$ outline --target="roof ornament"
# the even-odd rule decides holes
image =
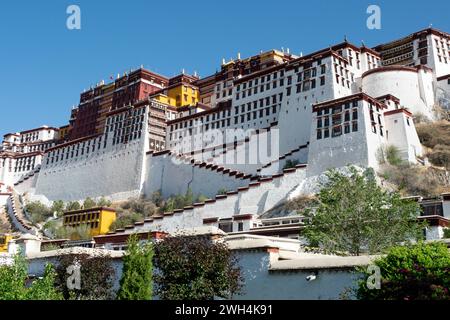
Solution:
[[[347,43],[348,43],[348,40],[346,35],[344,35],[344,42]]]

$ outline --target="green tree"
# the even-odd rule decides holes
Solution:
[[[216,297],[225,298],[230,298],[234,295],[240,293],[242,288],[242,280],[241,273],[236,256],[233,255],[225,243],[214,241],[207,237],[203,236],[190,237],[182,236],[177,236],[173,237],[167,237],[162,241],[155,243],[155,268],[159,271],[154,275],[155,287],[155,291],[161,299],[176,300],[210,300]]]
[[[27,204],[25,207],[26,212],[29,214],[31,220],[34,224],[39,223],[44,221],[48,218],[52,216],[53,212],[45,205],[41,202],[39,201],[35,201]]]
[[[372,274],[365,274],[359,281],[356,298],[367,300],[450,300],[450,253],[446,245],[439,243],[434,243],[426,244],[420,241],[418,244],[407,246],[398,246],[391,248],[387,255],[375,261],[374,264],[380,268],[381,278],[380,285],[380,289],[369,289],[367,285],[368,276]]]
[[[93,208],[97,206],[97,204],[94,200],[89,197],[88,197],[84,200],[83,205],[83,209],[89,209]]]
[[[28,277],[28,265],[24,256],[20,254],[15,254],[12,265],[6,265],[0,266],[0,300],[60,300],[62,296],[55,287],[55,272],[51,264],[46,265],[44,274],[42,278],[34,281],[29,288],[25,285]]]
[[[55,284],[56,274],[55,270],[51,264],[46,264],[45,271],[43,277],[39,279],[34,281],[31,287],[27,292],[26,299],[29,300],[62,300],[63,298],[62,294],[55,288]]]
[[[301,231],[312,247],[319,247],[327,252],[345,252],[352,255],[359,255],[364,252],[372,254],[379,253],[394,245],[420,238],[425,225],[416,221],[421,209],[415,201],[402,199],[398,193],[390,193],[380,188],[377,184],[372,170],[368,169],[360,174],[354,167],[349,167],[349,175],[342,174],[335,170],[331,170],[326,173],[328,180],[322,184],[317,198],[318,206],[316,210],[306,210],[304,214],[305,218],[305,228]]]
[[[139,244],[138,239],[136,235],[131,235],[127,242],[127,249],[124,257],[123,258],[123,269],[122,277],[120,281],[120,288],[118,294],[118,299],[123,300],[151,300],[153,293],[153,285],[152,281],[153,275],[153,265],[152,261],[153,257],[153,248],[151,243]]]
[[[112,203],[111,201],[106,199],[107,198],[101,197],[103,198],[100,198],[97,202],[96,206],[101,207],[109,207],[113,204]]]
[[[63,215],[65,208],[64,202],[61,200],[56,200],[58,201],[54,201],[50,210],[52,213],[56,212],[57,216],[60,217]]]
[[[71,202],[67,203],[66,207],[66,211],[70,211],[79,210],[81,209],[80,203],[76,201]]]

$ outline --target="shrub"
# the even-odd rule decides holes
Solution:
[[[227,189],[223,188],[222,188],[218,190],[217,195],[226,195],[228,191]]]
[[[95,256],[91,256],[87,254],[77,254],[73,255],[58,255],[57,279],[56,283],[63,295],[65,299],[69,299],[73,298],[77,299],[96,300],[107,300],[112,299],[116,296],[113,290],[113,284],[115,272],[111,262],[111,258],[103,254]],[[67,268],[72,265],[80,265],[80,285],[80,289],[69,289],[67,285],[67,280],[71,275],[67,273]]]
[[[450,252],[444,244],[436,243],[426,244],[422,242],[415,245],[409,246],[401,246],[393,247],[386,256],[375,261],[374,264],[380,268],[381,274],[381,278],[380,289],[367,289],[367,281],[369,274],[366,274],[360,279],[357,291],[357,298],[367,300],[450,300],[450,295],[449,291],[450,285]]]
[[[284,167],[283,165],[283,170],[286,169],[293,168],[300,163],[299,162],[298,160],[292,160],[290,159],[286,161]]]
[[[432,196],[441,193],[443,184],[439,177],[432,168],[428,168],[406,164],[403,164],[399,166],[384,165],[380,171],[380,175],[388,181],[396,186],[398,190],[402,195],[409,196],[421,195],[422,196]]]
[[[152,300],[153,285],[152,281],[153,271],[153,265],[152,261],[153,257],[153,250],[152,245],[150,242],[140,245],[136,235],[131,235],[126,243],[128,244],[126,253],[123,259],[123,270],[122,277],[120,281],[120,288],[118,294],[118,299],[123,300]]]
[[[62,226],[55,228],[54,233],[55,237],[59,239],[84,240],[88,240],[92,238],[91,234],[91,230],[89,226],[87,225],[81,225],[77,227],[63,226]]]
[[[24,256],[17,254],[14,258],[12,265],[4,265],[0,266],[0,300],[58,300],[62,299],[62,296],[55,287],[55,272],[52,265],[48,264],[46,265],[43,277],[32,282],[31,286],[26,286],[26,282],[28,277],[28,265]]]
[[[450,145],[445,145],[437,144],[433,149],[428,155],[430,162],[437,166],[441,166],[450,169]]]
[[[83,209],[89,209],[93,208],[97,206],[97,204],[94,200],[89,197],[85,199],[83,203]]]
[[[450,228],[445,228],[444,231],[443,237],[447,239],[449,239],[450,237]]]
[[[79,202],[75,201],[71,202],[68,202],[66,205],[66,209],[64,210],[69,211],[80,210],[81,208],[81,206]]]
[[[390,145],[391,146],[387,146],[385,151],[386,161],[390,164],[395,166],[399,166],[403,163],[403,159],[402,161],[399,150],[396,146]]]
[[[113,231],[117,229],[124,228],[125,226],[132,225],[136,222],[141,221],[144,217],[140,214],[127,211],[126,213],[122,213],[110,226],[110,230]]]
[[[242,288],[242,280],[240,268],[237,263],[237,259],[223,242],[216,242],[207,237],[201,236],[191,237],[177,236],[175,237],[169,237],[155,244],[155,250],[154,265],[158,272],[154,275],[155,287],[156,292],[161,299],[176,300],[210,300],[216,297],[228,299],[234,295],[240,293]]]
[[[28,203],[25,207],[25,211],[26,210],[30,217],[30,220],[35,224],[40,223],[44,221],[53,215],[53,212],[46,206],[42,203],[38,201]]]

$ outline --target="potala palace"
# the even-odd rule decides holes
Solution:
[[[62,127],[47,126],[5,135],[0,150],[0,201],[12,211],[17,204],[16,195],[21,195],[24,201],[39,200],[47,203],[57,200],[72,201],[103,197],[116,201],[140,196],[149,197],[157,190],[165,197],[184,193],[188,190],[209,197],[206,201],[152,217],[109,234],[104,237],[135,232],[171,232],[188,227],[217,227],[226,232],[249,231],[263,235],[271,228],[260,217],[287,199],[317,192],[317,184],[327,169],[344,167],[350,164],[378,169],[379,155],[389,145],[397,146],[404,160],[424,165],[422,148],[415,128],[414,117],[419,114],[432,120],[436,119],[437,105],[448,109],[450,98],[450,34],[429,27],[394,41],[371,48],[346,41],[306,55],[297,56],[286,50],[273,50],[250,57],[223,61],[218,72],[206,77],[184,74],[169,78],[141,68],[119,76],[109,83],[102,82],[81,93],[79,105],[72,109],[68,124]],[[443,195],[444,221],[450,219],[450,195]],[[32,229],[17,216],[14,221],[23,232]],[[287,225],[296,226],[300,221],[290,216]],[[283,169],[288,162],[297,164],[287,169]],[[286,226],[283,235],[292,236]]]

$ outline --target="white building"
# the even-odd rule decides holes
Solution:
[[[0,155],[0,181],[22,193],[27,192],[33,197],[70,201],[104,196],[114,200],[121,200],[134,196],[149,196],[156,191],[161,191],[164,197],[184,193],[190,188],[196,194],[203,194],[211,199],[202,203],[156,216],[137,227],[132,225],[127,231],[159,229],[170,232],[175,228],[208,224],[227,228],[248,230],[258,223],[258,216],[296,194],[310,193],[324,170],[350,165],[378,168],[385,148],[391,145],[399,149],[404,160],[415,163],[423,154],[413,121],[414,115],[420,113],[431,119],[435,118],[434,107],[450,96],[448,61],[448,34],[428,28],[407,38],[373,48],[356,46],[346,41],[301,57],[274,50],[245,59],[238,58],[221,66],[221,71],[196,83],[199,88],[201,104],[171,109],[154,99],[146,99],[105,113],[105,130],[98,134],[56,144],[57,130],[47,127],[6,135]],[[215,196],[225,188],[226,194]],[[294,168],[283,170],[287,164]]]

